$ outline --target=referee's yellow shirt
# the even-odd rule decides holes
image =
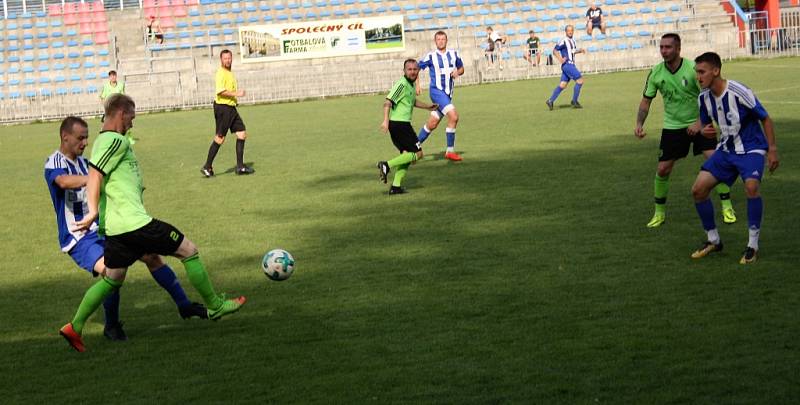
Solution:
[[[232,72],[221,67],[217,70],[215,78],[216,87],[216,92],[215,103],[233,106],[237,106],[237,98],[234,97],[225,96],[218,94],[223,91],[228,91],[235,92],[237,89],[237,82]]]

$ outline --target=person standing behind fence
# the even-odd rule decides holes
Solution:
[[[237,175],[246,175],[254,173],[254,169],[245,166],[243,158],[245,141],[247,136],[244,123],[237,111],[238,97],[245,97],[245,91],[239,89],[236,79],[231,70],[233,56],[230,50],[224,49],[220,54],[221,65],[216,72],[215,83],[216,95],[213,108],[216,125],[216,130],[214,138],[209,149],[207,160],[201,171],[206,178],[214,176],[214,172],[212,167],[213,161],[228,132],[235,133],[237,138],[236,145],[236,153],[237,165],[235,171]]]
[[[100,95],[101,102],[104,104],[106,99],[112,95],[117,93],[121,94],[125,94],[125,87],[124,82],[118,80],[116,71],[112,70],[108,72],[109,80],[105,83],[104,83],[102,91]],[[101,122],[104,122],[105,114],[101,115]]]

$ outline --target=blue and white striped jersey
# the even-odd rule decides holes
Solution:
[[[448,50],[441,52],[434,50],[425,55],[418,63],[420,69],[430,68],[429,73],[431,80],[430,88],[436,88],[442,91],[449,96],[452,94],[454,83],[451,73],[459,68],[463,67],[463,63],[457,51],[453,50]]]
[[[574,40],[574,39],[565,36],[564,38],[560,40],[554,48],[554,50],[559,51],[561,56],[564,60],[564,64],[574,64],[575,53],[578,49]]]
[[[716,149],[737,154],[754,153],[765,154],[768,149],[768,143],[760,123],[769,115],[751,89],[733,80],[728,80],[726,89],[720,97],[715,97],[708,88],[703,90],[698,97],[701,122],[705,125],[716,122],[720,130],[720,140]]]
[[[59,235],[59,240],[62,251],[67,252],[85,235],[87,231],[70,231],[74,224],[81,219],[88,210],[85,188],[65,190],[60,188],[55,182],[56,178],[61,175],[88,175],[89,166],[86,158],[80,156],[74,161],[63,155],[60,151],[56,151],[46,159],[44,170],[44,176],[48,186],[56,215]],[[91,225],[90,231],[97,231],[97,223]]]

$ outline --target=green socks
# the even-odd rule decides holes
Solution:
[[[719,195],[721,201],[721,205],[723,209],[732,209],[732,203],[730,199],[730,187],[726,184],[722,183],[718,183],[715,189]]]
[[[81,334],[84,326],[88,319],[109,295],[122,286],[122,282],[115,281],[104,276],[102,279],[98,281],[87,290],[71,323],[76,333]]]
[[[389,167],[393,169],[400,166],[410,164],[417,159],[416,153],[410,152],[405,152],[390,160],[388,162]]]
[[[396,168],[392,184],[393,187],[400,187],[405,176],[406,176],[408,168],[410,165],[410,163],[406,163],[406,164],[399,166]]]
[[[666,200],[669,188],[669,176],[662,177],[656,174],[654,181],[655,208],[656,213],[665,213],[665,208]]]
[[[182,262],[186,270],[189,280],[194,287],[201,295],[206,305],[210,309],[218,309],[222,304],[222,300],[215,292],[203,264],[200,259],[198,254],[197,254],[182,260]]]

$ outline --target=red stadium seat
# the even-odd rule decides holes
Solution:
[[[92,23],[90,22],[88,23],[82,23],[80,24],[79,33],[84,35],[93,33],[92,27]]]
[[[62,14],[62,8],[60,5],[56,4],[50,4],[48,7],[48,15],[51,16],[61,16]]]
[[[187,11],[184,5],[184,4],[183,0],[171,0],[171,4],[173,8],[173,16],[178,17],[186,17],[187,15]]]
[[[167,17],[161,17],[159,23],[162,28],[173,28],[175,27],[175,23],[173,19],[171,17],[167,16]]]
[[[104,45],[109,43],[109,37],[107,32],[98,32],[94,34],[94,40],[95,44]]]
[[[107,23],[103,21],[104,22],[94,22],[93,25],[93,31],[96,33],[104,33],[109,31],[108,29],[108,25]]]
[[[63,24],[66,25],[74,25],[78,24],[78,14],[77,14],[73,12],[69,13],[65,13],[63,16]]]

